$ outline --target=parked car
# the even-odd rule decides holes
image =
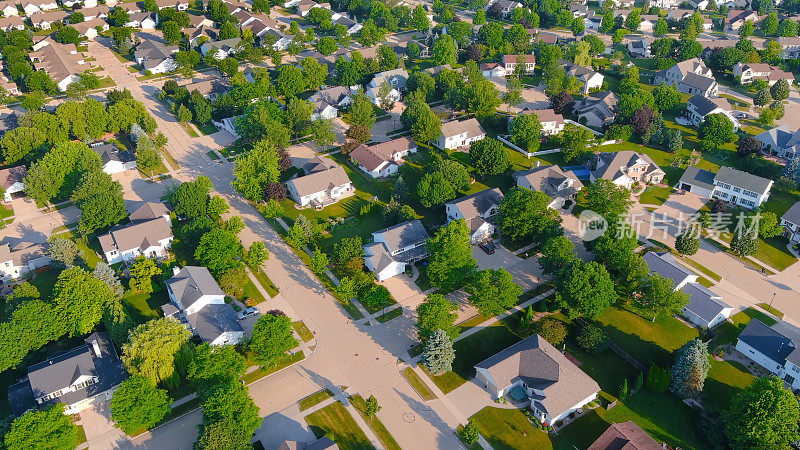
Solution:
[[[487,254],[493,254],[495,251],[494,245],[490,242],[486,243],[483,243],[479,245],[482,250]]]
[[[239,320],[241,320],[245,318],[259,313],[260,312],[258,308],[259,307],[254,306],[253,307],[249,307],[239,313],[238,315]]]

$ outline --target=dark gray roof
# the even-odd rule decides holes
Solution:
[[[424,242],[428,240],[429,236],[420,220],[410,220],[388,228],[372,233],[375,235],[382,235],[387,245],[389,251],[393,253],[404,248]]]
[[[169,214],[167,207],[162,203],[146,202],[131,213],[129,217],[130,221],[151,220],[161,218],[165,215]]]
[[[481,216],[491,209],[492,207],[501,203],[504,197],[499,188],[494,188],[485,190],[448,202],[444,205],[452,205],[456,206],[467,221],[473,218]]]
[[[683,78],[682,83],[688,86],[694,87],[705,91],[712,87],[716,82],[713,78],[706,77],[695,73],[694,72],[690,72]]]
[[[687,283],[680,291],[689,294],[689,302],[685,308],[689,311],[695,314],[707,322],[711,322],[722,311],[730,306],[721,300],[721,296],[703,286],[698,283]]]
[[[796,225],[800,225],[800,202],[796,202],[796,203],[790,207],[788,211],[781,216],[781,218],[791,223]]]
[[[176,298],[184,308],[188,308],[204,295],[225,295],[210,273],[207,268],[196,266],[185,266],[178,274],[169,279],[166,283]]]
[[[651,273],[657,273],[662,276],[673,281],[673,287],[684,281],[687,277],[696,276],[693,272],[678,263],[671,254],[666,252],[662,253],[648,252],[643,257]]]
[[[687,101],[688,104],[692,104],[696,110],[700,115],[705,116],[718,108],[721,108],[727,111],[730,111],[730,106],[725,98],[716,99],[712,100],[700,94],[696,94]]]
[[[205,342],[212,342],[222,334],[226,332],[240,332],[244,331],[242,327],[238,322],[236,313],[232,306],[228,304],[207,304],[196,313],[186,316],[196,334]]]
[[[105,143],[91,148],[101,157],[102,164],[104,165],[112,161],[118,161],[124,163],[130,162],[135,160],[135,156],[130,151],[120,151],[116,144],[112,143]]]
[[[788,144],[794,135],[795,133],[791,131],[787,125],[783,124],[779,126],[765,131],[754,137],[766,145],[777,146],[778,149],[782,149],[787,148]]]
[[[745,329],[743,330],[738,339],[750,346],[778,364],[783,365],[789,356],[797,347],[797,343],[800,342],[800,329],[780,320],[774,325],[770,327],[757,319],[752,319]]]
[[[714,187],[714,180],[716,175],[712,172],[701,169],[695,166],[689,166],[681,177],[680,182],[685,183],[704,188],[712,191]]]
[[[515,379],[519,378],[529,386],[540,390],[559,381],[559,366],[541,347],[543,340],[540,336],[534,335],[507,348],[475,365],[476,368],[482,368],[488,370],[492,375],[499,388],[503,388],[513,383]]]
[[[715,181],[723,182],[744,189],[761,194],[765,192],[771,186],[772,180],[761,177],[723,165],[719,170],[715,177]]]

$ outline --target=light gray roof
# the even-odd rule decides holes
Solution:
[[[693,105],[694,107],[700,115],[704,116],[710,113],[715,109],[720,108],[726,111],[730,111],[731,109],[729,102],[723,97],[711,99],[699,94],[696,94],[689,99],[686,103]]]
[[[180,302],[184,309],[188,308],[204,295],[224,295],[224,293],[212,276],[207,268],[198,266],[186,266],[181,269],[179,273],[166,281],[175,298]]]
[[[146,202],[130,214],[129,218],[132,222],[136,221],[157,219],[169,214],[169,211],[166,206],[162,203]]]
[[[644,255],[643,259],[647,264],[650,273],[656,273],[668,279],[672,280],[674,287],[686,280],[687,277],[696,276],[696,274],[678,263],[671,254],[665,252],[663,253],[649,252]]]
[[[178,51],[178,45],[166,45],[161,42],[149,39],[147,39],[140,43],[135,50],[134,55],[137,60],[143,58],[146,60],[158,61],[153,65],[156,65],[165,59],[170,58],[172,54]]]
[[[241,38],[237,37],[218,41],[213,41],[204,43],[203,46],[206,52],[214,52],[218,50],[223,50],[227,51],[238,47],[241,41]]]
[[[467,133],[467,138],[483,135],[485,135],[485,132],[479,123],[474,117],[463,121],[454,120],[449,122],[443,123],[441,127],[441,134],[446,137],[454,136],[462,133],[466,131]]]
[[[41,258],[46,256],[47,243],[37,243],[26,241],[20,238],[15,238],[7,236],[0,241],[0,262],[6,262],[10,260],[17,266],[21,266],[26,264],[30,261],[36,259]]]
[[[469,220],[483,215],[489,211],[492,207],[500,204],[504,197],[499,188],[494,188],[485,190],[448,202],[444,205],[454,205],[461,213],[465,220]]]
[[[324,170],[316,171],[304,176],[298,177],[287,181],[287,184],[294,185],[300,197],[304,197],[319,192],[324,191],[332,187],[341,186],[352,182],[351,181],[342,167],[338,165],[334,165]]]
[[[689,302],[685,308],[698,316],[707,322],[711,322],[722,311],[730,306],[721,300],[721,296],[698,283],[688,283],[682,287],[681,291],[689,295]]]
[[[765,193],[770,187],[773,181],[768,179],[758,176],[726,166],[721,166],[715,177],[715,181],[726,183],[744,189],[761,194]]]
[[[755,136],[762,144],[771,146],[775,149],[783,149],[788,147],[788,144],[796,132],[793,132],[785,123],[779,126],[765,131],[760,134]]]
[[[410,137],[401,137],[389,141],[369,146],[362,144],[352,151],[349,156],[369,171],[373,171],[386,162],[394,160],[394,155],[399,152],[406,151],[417,147],[415,141]]]
[[[113,227],[106,235],[97,236],[104,254],[114,250],[122,252],[134,249],[144,250],[151,246],[158,245],[159,241],[173,237],[172,229],[169,222],[162,218],[158,218],[153,220],[143,221],[139,221],[126,225],[120,225]]]
[[[623,150],[625,151],[600,153],[595,156],[605,164],[593,171],[592,175],[596,178],[602,178],[612,180],[616,180],[625,174],[620,170],[624,167],[631,167],[640,160],[649,164],[647,175],[657,171],[661,171],[660,167],[646,154],[628,150]]]
[[[682,81],[682,83],[688,86],[693,87],[705,91],[711,88],[716,82],[713,78],[707,77],[691,72],[686,74]]]
[[[513,174],[513,178],[518,181],[521,178],[526,179],[533,189],[547,194],[550,198],[561,197],[566,197],[575,194],[583,188],[583,184],[571,171],[565,173],[561,168],[556,165],[547,165],[533,168],[527,171],[518,171]],[[567,188],[559,190],[560,185],[568,179],[572,180],[572,185]]]
[[[795,204],[791,206],[787,212],[782,215],[781,218],[786,221],[796,225],[800,225],[800,202],[796,202]]]
[[[188,320],[196,334],[205,342],[212,342],[225,332],[242,332],[244,330],[238,321],[236,313],[230,304],[208,304],[195,313],[187,316]]]
[[[712,172],[701,169],[695,166],[689,166],[681,177],[680,183],[685,183],[704,188],[712,191],[714,187],[714,180],[716,175]]]
[[[420,220],[411,220],[399,224],[373,233],[374,236],[381,235],[388,246],[389,251],[393,253],[404,248],[424,242],[428,240],[429,236]]]

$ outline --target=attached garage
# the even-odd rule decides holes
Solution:
[[[681,189],[691,193],[699,195],[704,197],[711,198],[714,187],[714,183],[715,173],[700,169],[694,166],[690,166],[686,170],[676,186],[677,189]]]

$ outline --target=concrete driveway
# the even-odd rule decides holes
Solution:
[[[478,270],[503,268],[512,274],[514,281],[525,291],[532,289],[541,282],[541,277],[542,273],[536,257],[526,259],[520,258],[501,245],[497,245],[494,253],[490,255],[485,253],[477,244],[472,247],[472,255],[477,261],[477,266]]]
[[[682,195],[674,194],[669,197],[666,202],[651,213],[645,210],[639,204],[632,208],[632,219],[638,232],[652,239],[662,240],[668,236],[676,237],[705,204],[709,199],[691,193],[687,193]],[[645,229],[649,230],[647,234],[643,233]]]
[[[407,274],[399,274],[380,283],[383,284],[397,301],[399,303],[410,308],[415,308],[424,300],[425,296],[420,288],[412,280]]]
[[[110,418],[111,414],[109,401],[105,401],[84,410],[79,413],[82,427],[83,426],[88,441],[103,435],[116,431],[122,437],[122,431],[115,427],[114,423]]]

